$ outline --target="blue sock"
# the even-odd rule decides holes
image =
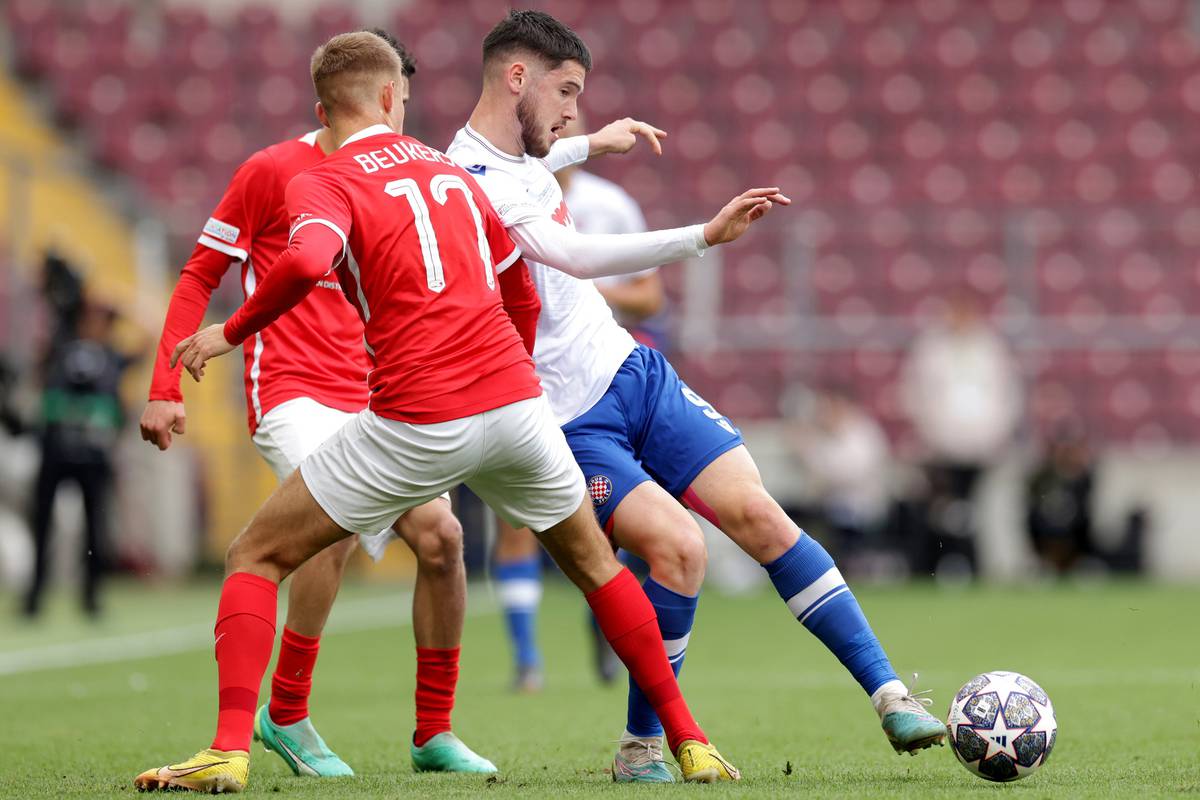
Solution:
[[[655,609],[669,660],[676,676],[680,673],[693,624],[699,597],[681,595],[659,584],[651,576],[643,585],[643,589]],[[663,728],[650,702],[631,677],[628,704],[627,729],[630,734],[640,737],[663,736]]]
[[[507,562],[496,562],[493,574],[498,586],[498,593],[504,613],[518,668],[540,666],[541,659],[536,640],[536,616],[542,593],[540,577],[540,553],[529,557]]]
[[[803,532],[798,541],[781,557],[764,566],[779,594],[799,621],[837,657],[870,696],[886,682],[898,679],[883,649],[868,623],[859,605],[830,556],[817,541]]]

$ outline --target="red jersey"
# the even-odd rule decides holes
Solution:
[[[249,298],[288,244],[289,226],[284,201],[286,187],[294,176],[325,159],[313,132],[301,138],[282,142],[256,152],[239,167],[199,238],[197,250],[186,267],[174,292],[155,363],[149,399],[182,401],[179,385],[180,366],[171,371],[168,358],[179,340],[197,331],[210,297],[226,270],[234,263],[240,263],[244,295]],[[252,436],[263,416],[278,404],[299,397],[309,397],[324,405],[346,411],[359,411],[368,404],[366,376],[370,363],[363,349],[363,325],[353,307],[346,301],[336,280],[322,280],[304,300],[244,344],[244,378],[250,431]]]
[[[370,409],[381,416],[410,423],[427,424],[460,418],[539,395],[541,390],[527,350],[502,305],[497,274],[512,265],[525,272],[518,248],[512,243],[482,190],[468,173],[442,153],[377,124],[351,137],[338,151],[292,180],[285,195],[293,242],[269,279],[226,324],[225,337],[234,344],[263,325],[307,290],[308,281],[333,264],[344,289],[365,324],[365,345],[374,365],[369,373]]]

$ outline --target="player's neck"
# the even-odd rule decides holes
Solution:
[[[334,138],[334,134],[330,128],[324,127],[318,131],[316,138],[316,146],[322,151],[324,155],[328,155],[334,152],[337,148]]]
[[[330,133],[334,150],[339,149],[350,137],[367,128],[380,124],[385,125],[391,129],[387,119],[367,116],[356,116],[341,120],[331,120]]]
[[[468,122],[470,128],[485,139],[491,146],[504,153],[519,158],[525,155],[520,125],[512,108],[504,108],[490,101],[486,94],[481,97]]]

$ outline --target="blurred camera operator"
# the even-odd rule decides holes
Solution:
[[[42,460],[34,485],[31,524],[35,553],[33,578],[22,609],[29,618],[39,615],[46,584],[54,499],[60,484],[71,479],[80,487],[85,515],[83,609],[92,617],[101,611],[98,597],[107,543],[108,502],[113,479],[113,454],[125,417],[118,391],[122,376],[136,358],[118,350],[112,337],[119,316],[115,308],[88,298],[80,278],[63,258],[50,253],[44,263],[43,295],[52,315],[51,334],[39,371],[41,391],[40,416],[37,431]]]

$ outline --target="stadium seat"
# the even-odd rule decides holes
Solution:
[[[987,0],[763,0],[617,0],[611,4],[538,1],[584,34],[597,61],[581,103],[595,124],[632,113],[670,131],[665,157],[651,160],[641,151],[593,167],[627,187],[657,227],[710,217],[716,204],[750,184],[779,183],[796,201],[777,227],[726,254],[721,312],[739,320],[815,313],[856,340],[877,316],[910,321],[934,308],[947,292],[969,287],[991,308],[1022,301],[1072,335],[1090,336],[1117,317],[1167,336],[1178,317],[1200,305],[1200,185],[1195,172],[1200,146],[1187,132],[1200,108],[1200,44],[1185,0]],[[167,219],[183,251],[232,167],[253,148],[312,127],[306,62],[313,46],[329,35],[366,22],[352,4],[321,2],[302,18],[283,20],[275,4],[240,5],[230,16],[197,4],[142,5],[131,0],[11,0],[1,12],[20,74],[40,82],[56,116],[78,130],[101,164],[127,173],[152,203],[170,202]],[[419,64],[408,128],[443,148],[470,110],[479,87],[479,40],[506,8],[494,0],[463,0],[452,27],[436,2],[404,3],[384,22],[411,48]],[[1200,401],[1145,401],[1144,391],[1172,361],[1150,359],[1150,372],[1108,377],[1094,373],[1082,356],[1037,374],[1031,411],[1035,427],[1065,414],[1081,413],[1113,439],[1154,435],[1151,425],[1200,441]],[[778,351],[730,353],[736,365],[723,368],[710,357],[682,362],[737,414],[771,415],[785,376]],[[895,374],[870,374],[878,354],[855,351],[847,376],[865,391],[891,434],[906,435],[895,402]],[[804,353],[818,373],[848,353]],[[1200,378],[1187,373],[1178,389],[1190,398]],[[684,280],[671,272],[671,292]]]

